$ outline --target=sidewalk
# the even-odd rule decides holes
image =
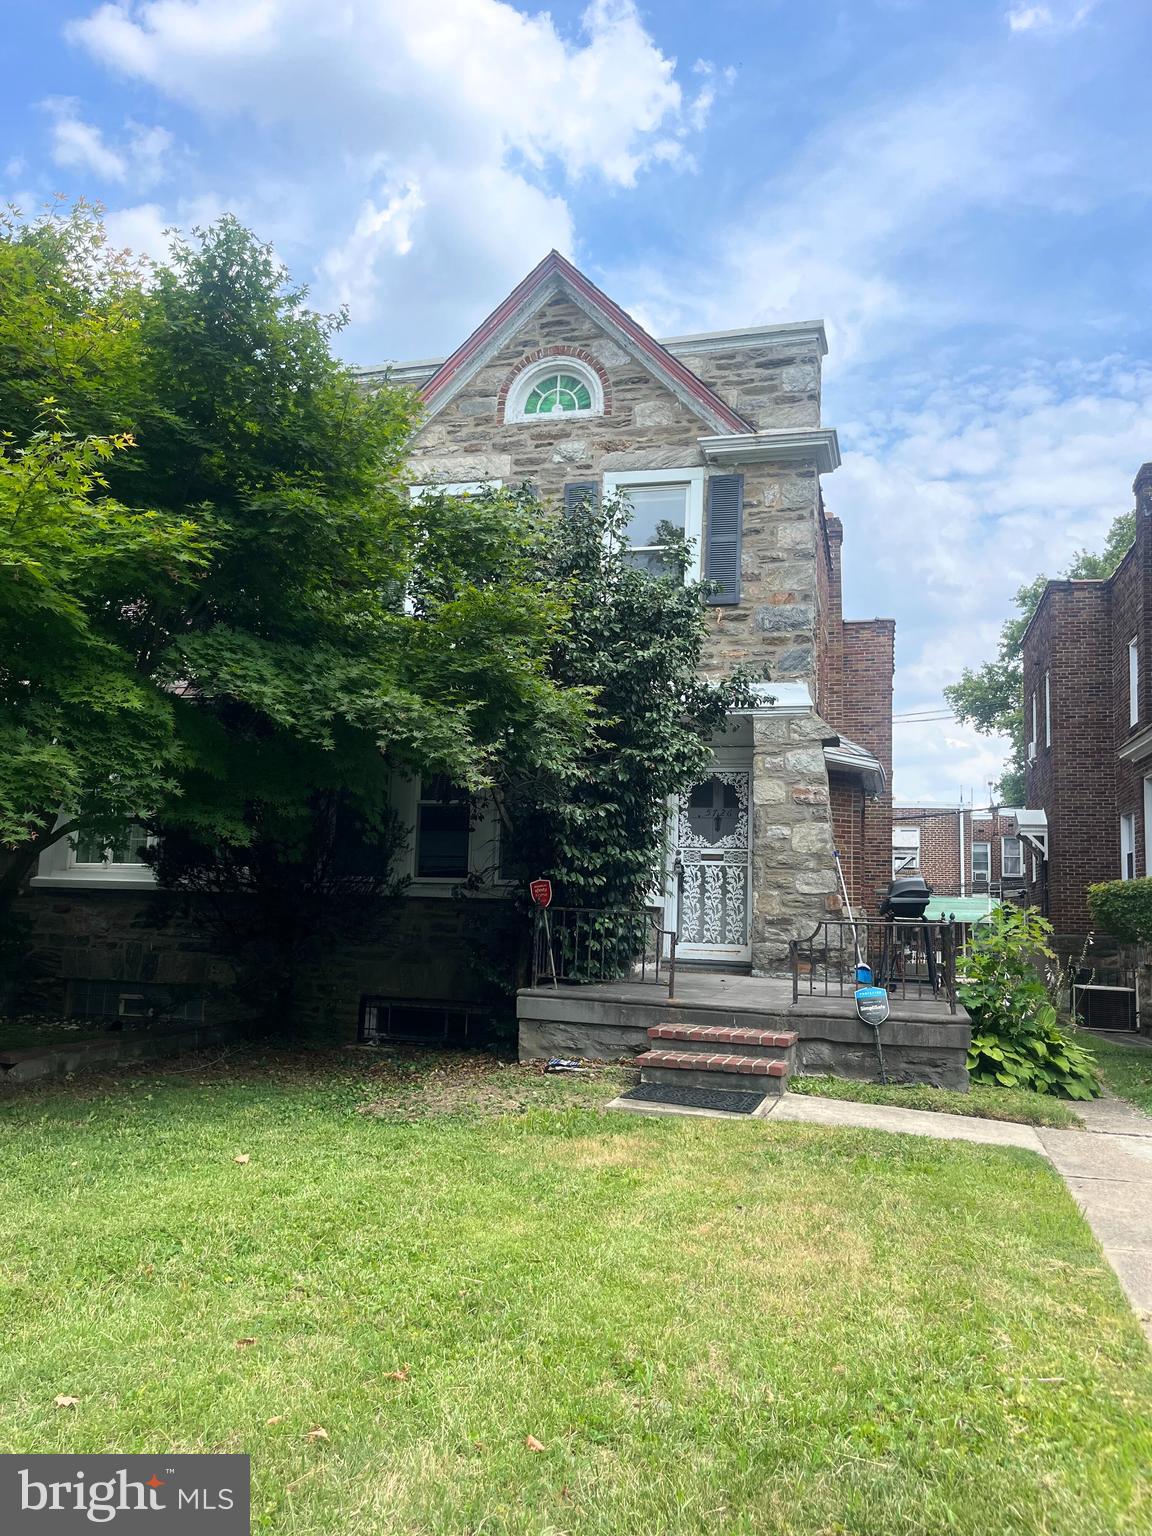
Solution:
[[[855,1127],[1004,1146],[1021,1147],[1047,1157],[1061,1174],[1117,1275],[1152,1345],[1152,1117],[1118,1099],[1106,1098],[1074,1106],[1085,1122],[1085,1130],[1054,1130],[964,1116],[848,1102],[786,1093],[765,1111],[766,1118],[830,1126]]]

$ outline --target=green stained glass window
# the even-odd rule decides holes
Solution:
[[[583,380],[573,375],[560,372],[539,379],[524,403],[524,414],[528,416],[558,412],[583,411],[592,409],[591,392]]]

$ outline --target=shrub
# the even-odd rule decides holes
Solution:
[[[970,1076],[975,1082],[1019,1088],[1081,1100],[1094,1097],[1100,1092],[1093,1055],[1061,1027],[1048,989],[1037,968],[1039,963],[1056,961],[1048,942],[1052,928],[1037,912],[1000,907],[974,932],[964,964],[965,978],[958,992],[975,1025],[967,1063]]]
[[[1114,880],[1091,885],[1087,893],[1088,905],[1094,921],[1097,926],[1122,943],[1137,944],[1152,943],[1152,878],[1129,880]]]

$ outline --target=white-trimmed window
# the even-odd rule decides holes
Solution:
[[[416,484],[409,486],[410,501],[416,503],[433,494],[461,495],[474,495],[490,489],[501,489],[503,482],[499,479],[477,481]]]
[[[31,886],[45,888],[82,885],[111,885],[132,889],[152,889],[156,884],[154,872],[144,860],[142,851],[151,841],[145,829],[134,823],[128,824],[109,840],[89,832],[82,832],[73,837],[63,837],[47,848],[38,860],[37,872],[30,882]]]
[[[1133,636],[1128,643],[1128,677],[1129,723],[1131,727],[1139,722],[1139,649],[1137,636]]]
[[[489,798],[474,796],[442,775],[414,780],[398,776],[393,781],[392,804],[408,833],[407,845],[399,857],[399,872],[410,880],[409,890],[415,895],[451,895],[454,888],[471,878],[490,886],[499,883],[500,838],[498,816]]]
[[[1052,744],[1051,690],[1051,684],[1050,671],[1046,670],[1044,676],[1044,710],[1045,732],[1045,747],[1050,748]]]
[[[1037,755],[1038,729],[1038,709],[1037,694],[1034,689],[1031,695],[1031,733],[1027,751],[1027,758],[1029,762],[1034,761]]]
[[[920,867],[921,830],[920,826],[892,826],[892,869],[893,877],[899,876],[903,871]]]
[[[1015,836],[1006,836],[1001,838],[1001,872],[1003,880],[1022,879],[1024,874],[1023,851],[1020,838]]]
[[[573,358],[551,357],[545,361],[523,370],[514,383],[507,398],[504,416],[505,422],[530,422],[557,417],[587,417],[603,415],[604,399],[601,381],[595,369]]]
[[[991,878],[991,843],[987,841],[973,841],[971,853],[972,869],[972,880],[974,884],[990,884]]]
[[[705,473],[701,467],[652,471],[638,471],[604,474],[603,493],[606,498],[617,495],[626,498],[632,507],[632,516],[625,532],[634,564],[654,574],[662,574],[667,547],[659,542],[659,524],[665,521],[683,530],[689,542],[688,580],[698,580],[700,575]]]
[[[1120,817],[1121,880],[1130,880],[1135,878],[1135,844],[1136,838],[1134,814],[1126,814]]]

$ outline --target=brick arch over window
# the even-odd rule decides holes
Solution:
[[[588,350],[575,346],[553,345],[535,350],[523,357],[505,379],[498,392],[497,403],[498,420],[502,423],[507,420],[507,403],[521,377],[528,370],[534,369],[542,362],[552,357],[579,362],[594,372],[599,380],[603,397],[603,415],[608,416],[612,415],[612,399],[610,383],[604,366]],[[557,419],[550,417],[541,417],[544,421]]]

